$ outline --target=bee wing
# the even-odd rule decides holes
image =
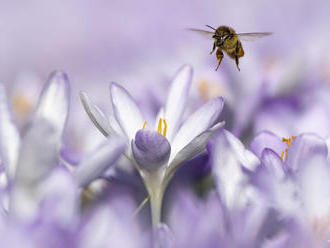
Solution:
[[[241,33],[237,34],[241,40],[249,41],[253,41],[263,37],[268,36],[272,34],[271,32],[259,32],[255,33]]]
[[[206,30],[191,28],[186,29],[190,31],[196,32],[204,36],[205,37],[212,39],[212,37],[214,34],[214,32],[211,32]]]

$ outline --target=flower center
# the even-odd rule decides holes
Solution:
[[[15,95],[13,99],[13,109],[15,113],[19,120],[23,122],[27,117],[32,108],[32,103],[26,96],[22,94],[17,94],[19,95]]]
[[[166,137],[167,129],[167,123],[165,119],[161,118],[160,118],[158,122],[157,131],[157,132],[165,137]],[[145,129],[147,125],[147,124],[146,120],[143,125],[142,129]]]
[[[292,141],[296,139],[296,136],[292,136],[288,138],[284,138],[283,136],[282,141],[283,142],[285,142],[286,143],[288,148],[287,148],[283,151],[282,151],[280,156],[283,162],[285,159],[286,161],[288,149],[290,146]]]

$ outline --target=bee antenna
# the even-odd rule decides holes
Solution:
[[[216,29],[209,25],[206,25],[206,27],[210,28],[216,31]]]

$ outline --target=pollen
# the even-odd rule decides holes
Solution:
[[[165,137],[166,137],[167,131],[167,123],[165,119],[161,118],[158,121],[157,132]],[[145,120],[142,127],[142,129],[145,129],[147,127],[147,123]]]
[[[284,161],[285,161],[287,157],[287,155],[288,149],[289,148],[292,142],[292,141],[296,139],[296,136],[292,136],[289,138],[284,138],[283,136],[282,141],[283,142],[287,144],[287,147],[289,147],[285,149],[286,150],[282,151],[280,156],[283,162]]]
[[[163,119],[164,128],[163,131],[163,136],[166,137],[167,129],[167,123],[165,119]]]
[[[158,122],[157,132],[159,133],[165,137],[166,137],[167,129],[167,123],[165,119],[161,118],[160,118]]]
[[[26,96],[22,94],[17,94],[19,95],[15,95],[12,100],[13,102],[13,108],[14,112],[18,118],[20,122],[24,122],[26,119],[32,108],[32,103]]]

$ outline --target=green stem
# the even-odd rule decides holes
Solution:
[[[154,228],[161,222],[162,209],[162,205],[163,195],[164,191],[163,190],[158,188],[158,189],[153,192],[150,196],[151,210],[152,224]]]
[[[162,204],[164,192],[166,187],[164,187],[163,180],[163,170],[159,170],[151,173],[149,172],[142,172],[141,175],[143,179],[145,185],[150,198],[151,213],[152,221],[153,228],[157,228],[155,227],[161,222],[162,208]]]

